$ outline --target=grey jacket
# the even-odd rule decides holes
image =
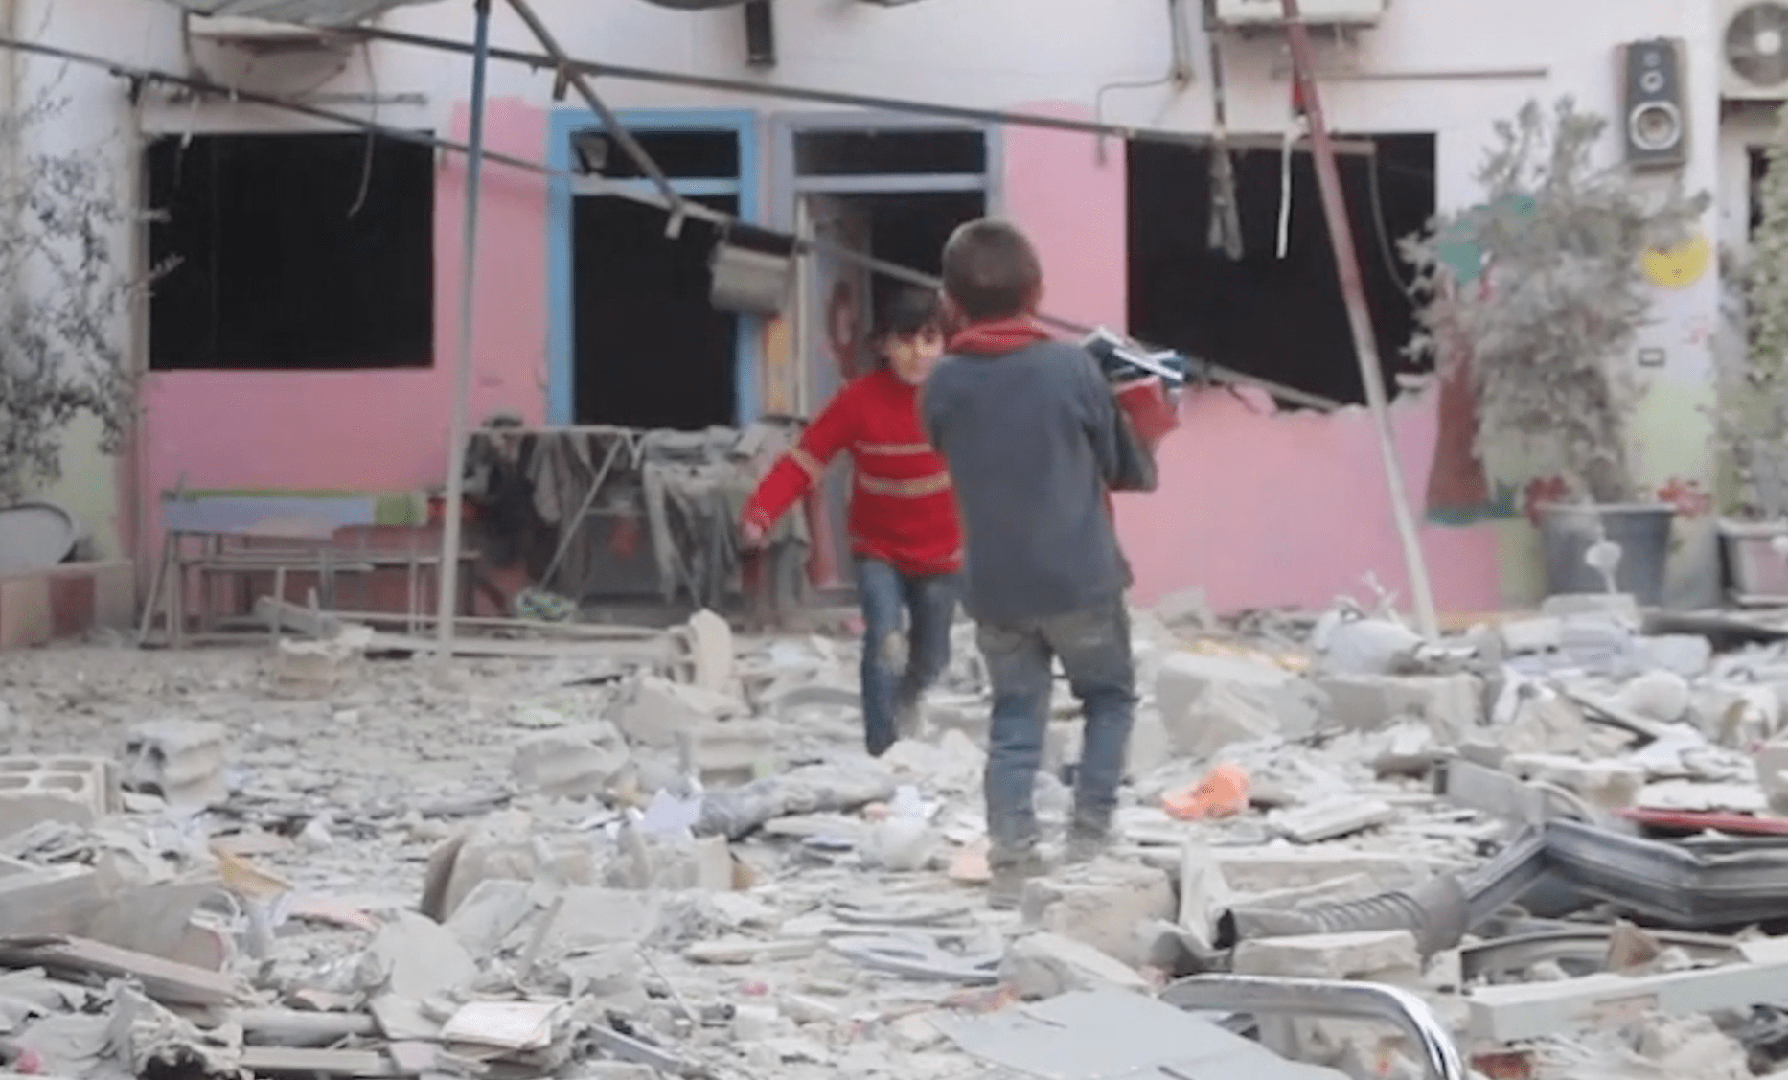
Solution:
[[[1005,626],[1113,603],[1132,582],[1120,551],[1105,493],[1119,475],[1118,430],[1112,393],[1091,355],[1079,347],[1056,342],[1040,342],[1001,356],[948,356],[938,363],[921,391],[921,418],[931,443],[947,460],[965,533],[965,606],[978,621]]]

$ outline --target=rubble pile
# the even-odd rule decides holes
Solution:
[[[663,648],[576,638],[486,657],[385,659],[403,640],[336,625],[259,650],[156,654],[88,646],[0,657],[0,708],[10,741],[0,764],[0,1068],[63,1077],[855,1077],[921,1080],[1028,1070],[1076,1080],[1150,1069],[1199,1078],[1248,1070],[1357,1079],[1445,1074],[1436,1045],[1456,1043],[1470,1069],[1492,1079],[1767,1076],[1788,1062],[1788,882],[1788,625],[1726,617],[1661,625],[1618,597],[1561,597],[1541,613],[1427,642],[1390,618],[1345,605],[1314,619],[1271,615],[1220,628],[1191,594],[1134,615],[1140,701],[1116,843],[1104,857],[1032,880],[1016,913],[989,910],[981,782],[988,717],[987,683],[967,624],[920,730],[873,761],[861,753],[853,642],[824,634],[738,638],[704,612]],[[1060,837],[1080,735],[1075,701],[1061,685],[1037,790],[1040,819]],[[1450,1040],[1367,1020],[1356,1000],[1307,996],[1305,1015],[1279,1015],[1267,1000],[1284,979],[1338,981],[1442,1026]]]

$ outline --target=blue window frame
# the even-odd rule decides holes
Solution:
[[[556,425],[573,424],[574,407],[573,228],[574,181],[565,174],[573,170],[572,137],[576,131],[602,130],[602,120],[587,109],[565,108],[551,112],[548,135],[548,162],[558,172],[549,183],[547,255],[548,321],[548,423]],[[739,169],[736,178],[672,178],[673,187],[683,196],[736,196],[740,219],[753,224],[760,220],[760,171],[757,114],[747,110],[691,109],[683,110],[624,110],[616,117],[628,130],[730,132],[738,135]],[[763,319],[741,315],[738,322],[735,357],[736,423],[743,425],[760,417]],[[650,180],[605,181],[607,188],[655,193]]]

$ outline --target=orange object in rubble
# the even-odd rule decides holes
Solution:
[[[1225,765],[1211,770],[1196,788],[1186,792],[1164,796],[1162,802],[1164,810],[1174,818],[1188,821],[1201,819],[1233,816],[1246,811],[1249,805],[1249,783],[1247,774],[1240,767]]]

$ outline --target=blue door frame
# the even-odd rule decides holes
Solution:
[[[548,159],[555,172],[549,183],[547,255],[548,321],[548,424],[571,425],[574,417],[574,361],[572,187],[571,135],[578,130],[602,129],[601,119],[587,109],[563,108],[549,114]],[[684,196],[735,195],[740,219],[755,224],[760,218],[760,162],[756,113],[747,110],[690,109],[682,110],[626,110],[616,118],[631,131],[729,131],[738,136],[740,168],[737,178],[672,179],[673,187]],[[738,317],[735,356],[736,423],[742,426],[759,418],[763,320],[755,316]],[[653,192],[650,180],[613,182],[613,188]]]

